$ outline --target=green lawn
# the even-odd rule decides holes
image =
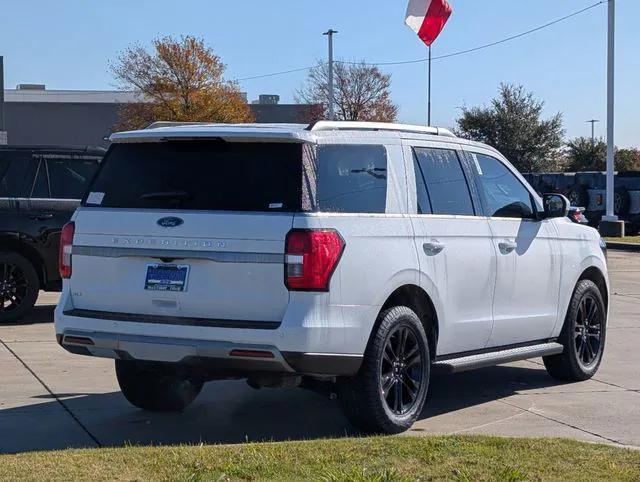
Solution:
[[[480,437],[387,437],[275,443],[255,443],[231,446],[131,447],[43,452],[0,456],[0,480],[180,480],[189,481],[264,480],[380,481],[429,480],[504,480],[508,481],[525,480],[640,481],[640,451],[625,450],[609,446],[587,444],[564,440],[538,439],[511,439]]]
[[[629,236],[625,237],[617,238],[612,238],[610,237],[604,238],[606,242],[611,242],[632,243],[640,243],[640,236]]]

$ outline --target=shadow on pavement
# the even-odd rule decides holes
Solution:
[[[23,318],[17,321],[9,323],[0,323],[0,326],[19,326],[50,323],[53,323],[54,315],[54,311],[57,305],[37,305]]]
[[[99,394],[66,393],[58,395],[65,407],[47,395],[32,397],[33,404],[16,408],[0,409],[0,434],[15,434],[10,437],[0,437],[0,452],[14,452],[60,449],[71,447],[96,447],[94,439],[104,446],[121,446],[127,443],[136,445],[213,444],[243,443],[249,441],[278,441],[341,437],[359,435],[342,414],[338,402],[311,392],[298,389],[274,389],[253,390],[241,381],[209,382],[196,402],[181,414],[162,414],[145,412],[131,406],[119,392]],[[427,407],[422,415],[422,419],[460,410],[514,394],[556,385],[543,369],[533,368],[511,367],[496,367],[452,376],[433,378]]]

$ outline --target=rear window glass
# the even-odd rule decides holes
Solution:
[[[84,195],[86,190],[98,167],[97,161],[93,161],[77,159],[48,159],[47,163],[51,192],[51,197],[55,199],[81,199]]]
[[[326,145],[318,148],[317,205],[317,210],[324,212],[363,213],[384,213],[386,208],[387,182],[387,160],[386,149],[379,145]]]
[[[33,181],[33,172],[30,179],[28,175],[32,157],[31,151],[25,150],[0,150],[0,197],[26,197]]]
[[[103,164],[90,188],[90,193],[84,204],[91,205],[92,199],[102,207],[125,208],[250,211],[297,211],[301,210],[302,186],[302,148],[301,144],[281,143],[237,143],[213,140],[209,141],[190,141],[126,144],[114,144],[104,159]]]

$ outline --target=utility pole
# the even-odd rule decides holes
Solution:
[[[595,145],[595,124],[600,122],[600,121],[596,119],[593,119],[586,122],[591,124],[591,138],[592,146]]]
[[[614,212],[615,178],[614,179],[615,165],[614,155],[615,151],[614,126],[615,116],[615,0],[609,0],[608,5],[608,36],[607,83],[607,158],[606,165],[607,169],[606,178],[606,215],[602,219],[600,230],[602,234],[617,237],[624,236],[624,222],[620,222]]]
[[[333,35],[338,33],[338,31],[331,29],[322,34],[328,36],[328,47],[329,51],[328,53],[329,75],[329,120],[335,120],[335,105],[334,82],[334,71],[333,48]]]

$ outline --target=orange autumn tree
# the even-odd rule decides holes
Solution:
[[[188,36],[183,36],[178,39],[166,37],[153,40],[150,52],[138,44],[125,49],[109,67],[121,90],[140,92],[142,102],[125,104],[120,109],[116,130],[140,129],[155,121],[234,123],[253,122],[253,116],[237,85],[222,78],[226,67],[212,49],[206,46],[203,40]]]

